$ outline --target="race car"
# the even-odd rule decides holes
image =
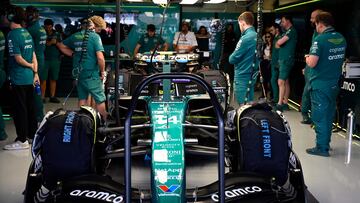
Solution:
[[[170,65],[165,65],[161,73],[150,75],[139,82],[129,96],[122,95],[119,99],[119,109],[120,115],[125,115],[118,124],[97,127],[97,134],[91,155],[92,171],[87,173],[57,179],[55,187],[51,189],[44,187],[44,170],[34,170],[41,164],[36,158],[30,166],[25,193],[25,202],[31,202],[35,201],[42,202],[172,202],[307,202],[307,192],[300,162],[286,139],[284,148],[288,149],[285,159],[285,179],[279,183],[278,174],[267,173],[267,169],[258,171],[243,167],[244,160],[249,161],[246,152],[246,147],[242,138],[245,134],[240,134],[240,128],[249,127],[241,122],[241,111],[233,110],[226,105],[228,97],[221,98],[226,90],[217,94],[214,90],[217,84],[204,80],[204,75],[198,75],[191,73],[169,73]],[[202,163],[198,163],[194,157],[215,157],[218,170],[216,180],[202,185],[197,184],[193,187],[188,187],[187,166],[198,167],[203,167]],[[132,164],[139,159],[149,170],[148,175],[149,179],[143,183],[144,187],[139,187],[132,185]],[[192,88],[198,88],[197,95],[186,89],[181,93],[180,88],[185,84]],[[262,150],[269,154],[268,143],[264,141]],[[281,125],[281,129],[276,131],[284,131],[287,136],[291,132]],[[272,110],[270,115],[278,115]],[[109,92],[110,98],[114,98]],[[142,91],[147,88],[147,92]],[[195,163],[190,162],[195,159]]]

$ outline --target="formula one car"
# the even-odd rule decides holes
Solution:
[[[301,165],[296,155],[290,148],[286,165],[286,180],[279,185],[275,175],[245,170],[241,166],[245,152],[239,133],[240,126],[235,123],[240,120],[239,111],[235,111],[228,107],[227,82],[221,84],[216,80],[206,81],[206,73],[193,74],[189,73],[169,73],[171,68],[169,64],[175,61],[165,54],[164,59],[163,73],[158,73],[142,79],[133,90],[124,80],[125,73],[120,73],[119,86],[123,91],[119,99],[119,108],[113,107],[114,94],[109,90],[108,97],[110,110],[127,116],[121,118],[119,123],[97,128],[97,137],[92,152],[92,166],[94,170],[90,173],[58,179],[55,187],[47,191],[43,198],[39,198],[44,191],[42,185],[44,181],[41,171],[36,173],[35,169],[39,163],[35,160],[30,167],[25,193],[26,202],[40,201],[51,202],[160,202],[168,203],[175,202],[306,202],[307,197]],[[187,166],[199,167],[206,171],[202,164],[197,165],[195,157],[215,157],[218,171],[214,181],[209,180],[207,184],[188,187],[190,180],[187,174]],[[140,187],[132,184],[134,169],[131,164],[140,159],[149,170],[147,177],[151,178]],[[133,81],[138,75],[131,76],[126,80]],[[215,92],[219,86],[224,89]]]

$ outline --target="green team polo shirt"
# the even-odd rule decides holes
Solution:
[[[54,44],[53,44],[49,46],[46,46],[45,51],[45,60],[59,60],[59,57],[60,53],[56,45]],[[59,41],[60,43],[61,39],[59,33],[58,33],[54,30],[53,29],[52,34],[47,34],[47,41],[51,41],[52,39],[56,39],[58,43]]]
[[[253,67],[257,40],[257,34],[254,28],[255,27],[250,27],[243,32],[240,39],[239,40],[234,51],[230,56],[229,59],[229,63],[235,65],[234,69],[235,71],[234,77],[236,78],[237,76],[245,74],[252,74],[258,67],[255,63],[255,67]]]
[[[317,89],[328,88],[338,84],[342,69],[342,65],[345,58],[346,42],[345,38],[339,33],[334,30],[334,28],[327,28],[324,32],[320,34],[315,38],[313,43],[310,49],[310,55],[315,55],[319,57],[318,63],[315,67],[310,69],[309,75],[310,85],[312,89]]]
[[[276,48],[275,46],[277,42],[281,37],[280,35],[276,36],[275,36],[273,40],[271,57],[271,64],[274,65],[278,64],[279,56],[279,48]]]
[[[282,36],[287,36],[289,39],[280,47],[279,52],[279,60],[285,60],[294,59],[296,46],[297,40],[297,33],[294,27],[293,26],[289,28]]]
[[[22,66],[17,63],[15,59],[15,55],[21,55],[27,62],[32,63],[33,58],[34,46],[33,40],[30,34],[26,29],[22,28],[16,28],[8,33],[7,40],[8,38],[9,58],[9,73],[11,82],[15,85],[33,85],[33,76],[34,78],[33,72],[30,68]]]
[[[31,23],[28,28],[27,28],[33,39],[34,43],[34,45],[35,53],[39,63],[43,63],[44,58],[44,54],[46,43],[47,36],[46,33],[45,29],[42,27],[41,28],[40,24],[38,20]]]
[[[6,40],[5,42],[5,37],[3,33],[3,32],[0,31],[0,69],[4,69],[4,58],[5,46]]]
[[[155,35],[152,37],[148,36],[148,34],[146,34],[142,36],[137,43],[141,45],[140,49],[140,53],[148,52],[154,50],[156,45],[158,44],[159,46],[165,43],[165,42],[162,38]]]
[[[310,70],[310,69],[307,65],[305,66],[304,75],[306,77],[308,77]],[[317,30],[314,30],[311,43],[312,45],[315,39],[318,35],[319,34],[315,31]]]
[[[73,68],[78,68],[81,72],[78,78],[86,78],[90,76],[95,73],[99,73],[99,67],[97,63],[97,59],[96,52],[101,51],[103,52],[104,50],[101,39],[99,35],[93,31],[87,31],[89,36],[87,42],[86,50],[83,54],[83,56],[79,64],[82,53],[83,47],[84,38],[85,34],[85,30],[81,31],[73,34],[69,37],[63,41],[63,44],[74,50],[73,61]]]

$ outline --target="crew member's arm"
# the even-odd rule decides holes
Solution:
[[[34,64],[32,63],[27,62],[20,54],[17,54],[13,57],[15,57],[16,64],[17,63],[20,65],[31,69],[34,70]]]
[[[321,50],[321,44],[319,40],[315,39],[310,49],[310,53],[309,54],[305,56],[306,64],[309,66],[307,67],[313,68],[317,66],[319,58]]]
[[[97,58],[97,62],[99,66],[99,70],[101,74],[101,79],[102,81],[105,75],[105,60],[104,55],[102,51],[97,51],[96,54]]]
[[[160,44],[162,45],[162,49],[163,51],[167,51],[168,49],[168,43],[166,43],[166,41],[162,38],[158,39],[160,40]]]
[[[284,36],[278,40],[276,44],[276,48],[279,48],[289,40],[289,37],[286,35]]]
[[[34,77],[33,82],[34,86],[37,82],[40,86],[40,80],[38,74],[38,63],[35,52],[33,52],[33,56],[32,63],[34,64],[33,67]]]
[[[70,57],[73,56],[74,52],[73,49],[74,51],[74,42],[73,44],[74,40],[75,42],[74,35],[72,35],[66,39],[65,40],[61,42],[56,44],[59,50],[65,55]]]
[[[309,66],[307,67],[313,68],[317,65],[319,58],[319,56],[313,55],[308,55],[304,56],[306,57],[306,64]]]
[[[287,30],[283,37],[280,38],[277,42],[275,46],[277,48],[279,48],[283,45],[290,39],[290,34],[292,33],[290,33],[292,28],[288,29],[290,30]]]
[[[137,43],[137,44],[134,50],[134,56],[133,54],[134,58],[138,53],[141,46],[141,44]]]
[[[105,62],[104,53],[103,55],[104,50],[103,45],[101,39],[99,35],[96,35],[96,38],[98,38],[94,40],[95,44],[94,43],[95,48],[94,46],[96,52],[97,62],[99,66],[99,70],[101,74],[101,75],[100,79],[103,80],[105,76]]]
[[[61,42],[62,43],[57,43],[57,46],[60,51],[65,55],[71,57],[73,55],[74,51],[63,43]]]
[[[229,57],[229,63],[232,64],[236,64],[240,62],[243,58],[243,57],[248,51],[248,46],[246,40],[240,39],[234,51]]]
[[[176,32],[174,38],[173,43],[173,47],[176,52],[178,51],[178,45],[177,47],[180,35],[180,32]]]
[[[168,43],[164,42],[166,43],[163,43],[163,51],[167,51],[169,46],[168,47]]]
[[[55,38],[50,38],[52,39],[47,38],[46,42],[46,46],[56,45],[57,41],[57,39]]]

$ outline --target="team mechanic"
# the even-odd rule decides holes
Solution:
[[[304,88],[302,96],[301,105],[301,111],[303,119],[301,122],[303,124],[311,124],[312,122],[310,117],[309,116],[309,112],[311,109],[310,93],[309,88],[309,72],[310,68],[306,65],[303,71],[305,82]],[[315,20],[316,16],[323,11],[318,9],[311,13],[311,17],[310,20],[312,27],[316,28],[315,27]],[[318,35],[318,33],[314,30],[311,43],[312,45],[315,39]]]
[[[295,61],[295,52],[297,40],[297,33],[293,25],[292,18],[289,16],[283,16],[281,20],[281,27],[286,30],[282,37],[277,41],[276,46],[279,50],[278,60],[279,66],[279,76],[278,80],[279,92],[279,97],[278,102],[276,106],[276,109],[281,111],[285,110],[289,110],[288,101],[290,93],[290,86],[289,77],[290,73]]]
[[[229,58],[229,63],[235,65],[234,82],[234,91],[236,99],[239,104],[244,104],[246,100],[252,102],[254,97],[254,82],[251,75],[255,72],[258,67],[255,62],[255,54],[257,39],[257,34],[253,26],[254,22],[254,15],[250,12],[243,12],[238,18],[239,26],[242,34],[237,44],[236,48]],[[247,94],[247,88],[250,88],[250,92]],[[251,82],[251,84],[248,83]]]
[[[27,29],[31,36],[34,42],[34,48],[38,65],[38,73],[40,80],[40,82],[44,81],[45,61],[45,51],[46,41],[47,37],[45,29],[41,26],[40,27],[39,18],[39,10],[32,6],[28,6],[27,8],[26,6],[26,17]],[[44,116],[44,109],[43,102],[41,96],[36,94],[34,90],[34,94],[35,104],[36,110],[37,122],[41,122]]]
[[[279,65],[278,61],[279,57],[279,48],[277,47],[276,46],[277,41],[281,38],[281,29],[279,25],[275,23],[270,28],[270,32],[273,36],[273,41],[271,53],[271,85],[273,97],[272,99],[274,103],[278,103],[279,91],[278,85],[279,69]]]
[[[4,146],[4,150],[17,150],[28,149],[30,146],[27,138],[33,139],[37,128],[37,120],[34,108],[34,84],[39,83],[37,59],[36,58],[33,39],[28,31],[22,27],[25,19],[25,11],[20,7],[16,6],[10,9],[7,18],[10,23],[10,27],[11,31],[7,34],[9,57],[8,61],[9,67],[9,73],[11,85],[11,90],[13,95],[14,121],[17,136],[14,142]]]
[[[339,90],[338,82],[341,74],[343,61],[345,57],[346,41],[344,37],[333,28],[334,21],[332,15],[327,12],[320,12],[315,19],[316,30],[319,34],[315,39],[311,47],[309,55],[306,56],[306,65],[310,68],[309,75],[310,94],[311,102],[311,115],[314,125],[315,123],[316,141],[316,147],[307,149],[306,152],[310,154],[329,157],[330,139],[332,132],[332,124],[336,108],[336,100]]]
[[[102,81],[105,75],[105,61],[103,53],[104,50],[100,36],[95,32],[100,32],[101,30],[106,28],[106,24],[102,17],[98,16],[94,16],[88,19],[88,30],[82,30],[72,35],[61,43],[58,44],[58,48],[67,56],[73,56],[73,73],[78,72],[73,76],[78,79],[77,83],[77,87],[79,102],[79,106],[85,105],[89,105],[87,101],[89,94],[93,97],[96,103],[96,107],[104,120],[106,120],[108,113],[106,112],[105,101],[106,100],[104,90],[102,86]],[[99,69],[101,75],[99,78]]]

